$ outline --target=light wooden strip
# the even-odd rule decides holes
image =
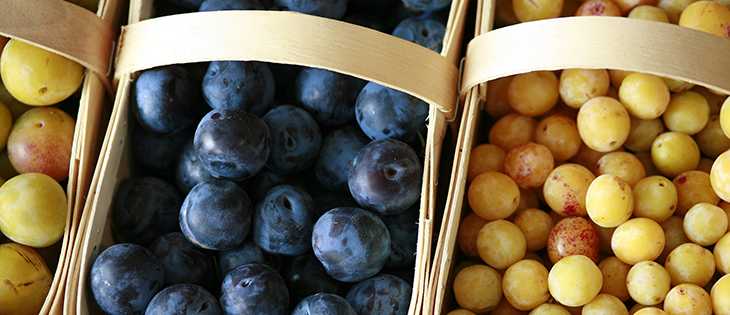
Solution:
[[[706,33],[672,24],[619,17],[565,17],[517,24],[492,31],[477,37],[468,45],[461,92],[464,93],[477,84],[502,77],[539,70],[554,70],[574,68],[597,69],[614,69],[648,73],[686,81],[730,94],[730,40]]]
[[[451,117],[457,94],[455,90],[458,74],[456,65],[437,53],[413,43],[367,28],[335,20],[286,11],[220,11],[181,14],[151,19],[128,25],[123,29],[114,77],[163,65],[218,60],[250,60],[299,65],[326,69],[368,80],[408,93],[437,106]]]
[[[3,15],[0,19],[0,35],[20,40],[56,53],[77,62],[104,79],[108,89],[111,91],[111,67],[116,35],[110,25],[94,13],[76,5],[62,0],[2,0],[0,4],[0,11]]]

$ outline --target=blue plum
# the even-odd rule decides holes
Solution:
[[[269,128],[271,135],[271,149],[266,165],[270,169],[287,174],[291,174],[303,171],[313,163],[319,152],[322,139],[322,135],[318,124],[308,112],[301,108],[291,105],[279,105],[270,111],[262,118]]]
[[[316,293],[305,298],[297,304],[292,313],[292,315],[357,315],[357,314],[348,301],[344,297],[329,293]]]
[[[269,130],[266,124],[261,118],[240,109],[229,107],[222,107],[211,111],[203,117],[197,127],[194,137],[194,147],[199,160],[212,176],[218,178],[239,181],[252,177],[264,167],[270,153],[271,138]]]
[[[253,223],[253,238],[255,243],[267,253],[295,256],[303,254],[311,249],[311,241],[313,225],[316,218],[316,205],[314,200],[304,189],[289,185],[280,185],[272,188],[255,207]]]
[[[232,10],[265,10],[264,6],[257,0],[204,0],[199,6],[199,12],[211,11]]]
[[[292,11],[335,19],[341,19],[347,10],[347,0],[275,0],[274,3],[279,6],[285,7]]]
[[[102,251],[94,261],[90,271],[90,288],[95,300],[101,309],[108,314],[114,315],[121,314],[144,314],[148,304],[163,287],[165,276],[162,265],[152,253],[143,246],[132,243],[124,243],[114,245]]]
[[[355,119],[355,101],[360,91],[367,82],[357,78],[324,69],[312,68],[304,68],[296,78],[295,85],[296,101],[311,114],[320,125],[325,126],[334,126],[343,124]]]
[[[257,263],[269,266],[270,267],[275,267],[279,264],[275,256],[265,252],[253,242],[253,238],[250,234],[242,243],[235,247],[224,251],[217,251],[218,272],[221,279],[231,271],[239,266],[252,263]]]
[[[181,205],[183,201],[183,197],[174,185],[155,177],[141,177],[122,182],[115,193],[115,200],[111,212],[111,217],[115,233],[124,241],[136,243],[146,247],[162,235],[180,230],[178,218]]]
[[[250,231],[253,212],[252,204],[246,192],[235,183],[227,180],[212,179],[197,185],[189,192],[182,204],[179,214],[180,228],[189,241],[202,248],[214,250],[226,250],[234,247],[242,243]]]
[[[402,0],[405,6],[414,10],[423,11],[435,11],[444,8],[450,4],[452,0]]]
[[[420,215],[420,204],[416,202],[413,206],[402,212],[394,215],[380,216],[387,227],[391,236],[391,253],[385,268],[396,268],[408,266],[414,264],[416,259],[417,244],[418,238],[418,227]]]
[[[353,160],[361,148],[365,146],[369,141],[362,133],[358,127],[353,125],[346,125],[333,130],[323,138],[321,148],[318,156],[313,165],[315,176],[321,185],[326,189],[333,192],[350,194],[347,185],[347,178],[352,165]]]
[[[279,185],[286,184],[305,188],[306,186],[302,177],[300,174],[284,174],[264,167],[263,169],[250,178],[242,182],[241,183],[251,198],[253,203],[258,203],[269,190],[274,187]]]
[[[164,235],[155,240],[148,248],[161,263],[165,272],[165,287],[177,284],[186,283],[195,284],[209,288],[215,283],[215,266],[213,254],[194,245],[186,239],[183,233],[179,232],[173,232]]]
[[[297,303],[308,296],[318,293],[330,293],[344,296],[349,288],[349,284],[334,279],[327,273],[322,264],[317,258],[311,250],[305,254],[297,257],[293,259],[289,267],[283,275],[289,289],[293,304]]]
[[[205,111],[200,94],[200,89],[192,75],[181,66],[172,65],[155,68],[143,71],[134,83],[130,106],[132,111],[140,124],[145,128],[153,132],[163,134],[174,134],[194,125]]]
[[[266,63],[251,61],[211,61],[202,83],[202,89],[205,100],[212,108],[231,107],[246,111],[258,116],[263,116],[269,107],[275,93],[275,81],[271,71]]]
[[[192,138],[192,129],[187,129],[172,135],[168,135],[155,133],[135,125],[132,132],[131,150],[135,160],[141,170],[148,174],[165,178],[166,179],[174,179],[177,163],[182,149],[187,141]]]
[[[167,287],[155,295],[147,307],[145,313],[147,315],[219,315],[223,314],[218,301],[211,293],[204,288],[195,284],[184,283],[174,285]]]
[[[349,291],[346,296],[346,300],[350,303],[358,314],[363,315],[403,315],[408,314],[412,291],[412,286],[403,280],[395,276],[388,274],[381,274],[376,276],[362,281],[354,285]]]
[[[346,282],[358,282],[373,276],[379,272],[385,265],[391,252],[391,245],[390,236],[386,226],[380,218],[372,212],[360,208],[348,207],[339,207],[331,210],[322,215],[317,221],[314,226],[312,238],[312,246],[314,253],[330,276],[339,281]]]
[[[425,124],[429,111],[429,105],[423,101],[406,93],[371,82],[369,82],[361,91],[356,102],[356,119],[363,132],[371,139],[395,138],[401,140],[409,139],[415,133]]]
[[[211,174],[202,164],[198,158],[194,148],[192,136],[190,137],[183,147],[177,162],[175,173],[176,184],[182,193],[186,194],[197,184],[213,178]]]
[[[348,183],[352,196],[362,207],[382,215],[393,215],[404,211],[416,203],[420,197],[423,173],[422,162],[410,146],[399,140],[386,138],[371,141],[360,150],[354,160],[348,179]]]
[[[221,284],[221,292],[219,300],[222,308],[227,315],[246,315],[250,314],[265,315],[280,315],[287,314],[289,299],[288,289],[284,280],[278,272],[270,267],[259,264],[253,263],[240,266],[228,273]]]
[[[415,43],[439,53],[441,52],[445,35],[446,28],[444,24],[438,21],[431,19],[408,18],[401,21],[395,28],[392,33],[393,36]],[[432,0],[435,2],[438,0]]]

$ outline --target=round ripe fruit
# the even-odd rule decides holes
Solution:
[[[643,218],[634,218],[618,226],[613,235],[611,242],[611,246],[615,255],[625,263],[632,265],[645,260],[654,260],[661,254],[665,243],[665,236],[663,230],[660,225],[651,219]]]
[[[548,284],[550,293],[558,302],[567,306],[579,306],[584,305],[592,300],[598,295],[602,286],[602,275],[600,270],[590,258],[582,255],[574,255],[563,258],[554,265],[550,271],[548,277]]]
[[[519,188],[513,179],[506,175],[498,172],[486,172],[479,175],[473,180],[468,189],[467,195],[470,207],[476,214],[485,219],[490,221],[507,218],[515,212],[520,200],[520,193]]]
[[[603,69],[565,69],[560,73],[559,90],[560,96],[564,103],[573,108],[579,109],[585,102],[594,97],[601,96],[605,96],[610,85],[610,78],[607,70]]]
[[[596,165],[599,159],[604,155],[610,152],[621,151],[625,151],[623,146],[618,148],[615,150],[607,152],[601,152],[594,150],[590,148],[584,143],[582,143],[577,154],[568,161],[582,165],[590,170],[595,170]]]
[[[695,135],[695,139],[702,154],[703,154],[712,159],[714,159],[722,153],[730,148],[730,138],[727,137],[723,131],[720,124],[720,120],[718,115],[712,115],[704,129]]]
[[[523,259],[526,251],[526,240],[521,230],[514,223],[504,220],[497,220],[485,224],[480,230],[477,236],[477,246],[479,254],[483,261],[488,265],[496,269],[502,270],[507,268],[514,263]]]
[[[646,175],[643,165],[639,159],[633,154],[625,151],[623,152],[611,152],[603,156],[598,160],[595,171],[596,176],[599,176],[603,174],[610,174],[618,176],[633,188],[635,184],[645,177]]]
[[[676,209],[678,201],[677,189],[673,183],[665,177],[660,175],[655,175],[641,179],[633,188],[633,192],[635,204],[633,215],[637,217],[642,217],[649,218],[657,222],[662,222],[672,216]]]
[[[0,188],[0,230],[10,239],[18,243],[34,247],[44,247],[54,244],[63,236],[66,223],[67,203],[66,195],[59,183],[49,176],[38,173],[24,173],[9,179]]]
[[[529,315],[571,315],[571,313],[564,307],[560,305],[550,303],[546,303],[541,305],[530,311]]]
[[[12,115],[10,111],[5,104],[0,101],[0,150],[3,150],[5,148],[13,123],[13,119]]]
[[[598,234],[601,251],[608,254],[613,254],[613,251],[611,247],[611,239],[616,228],[617,227],[603,227],[599,226],[591,220],[589,220],[591,224]],[[599,259],[601,258],[599,255]]]
[[[725,211],[728,217],[728,222],[729,222],[728,226],[728,230],[725,232],[730,232],[730,203],[723,201],[722,201],[717,205]]]
[[[631,187],[623,180],[617,176],[609,174],[604,174],[597,177],[590,185],[586,193],[586,209],[589,216],[593,222],[602,227],[613,227],[618,226],[628,220],[632,214],[634,206],[634,197]]]
[[[615,296],[608,294],[600,294],[591,301],[582,307],[581,315],[598,315],[605,314],[626,315],[630,314],[625,304]]]
[[[669,104],[661,118],[668,129],[674,131],[680,131],[688,134],[693,135],[701,131],[708,123],[710,115],[710,107],[706,98],[700,94],[693,91],[685,91],[673,94],[670,98]]]
[[[715,193],[723,200],[730,203],[730,176],[727,175],[730,174],[730,149],[717,157],[711,169],[710,175],[711,185]]]
[[[715,314],[720,315],[726,315],[730,314],[730,299],[725,298],[730,295],[730,276],[723,276],[713,285],[711,289],[710,294],[712,301]]]
[[[55,104],[66,99],[79,89],[85,71],[84,67],[74,61],[46,50],[12,38],[6,45],[0,57],[0,75],[6,88],[14,98],[25,104],[37,106],[45,106]]]
[[[476,315],[475,313],[468,310],[462,309],[455,309],[457,310],[453,310],[446,314],[449,315]]]
[[[666,13],[661,9],[653,5],[639,5],[631,10],[628,15],[628,18],[631,18],[644,20],[661,22],[665,23],[669,23],[669,19]]]
[[[668,107],[670,99],[670,93],[666,84],[662,78],[651,74],[641,73],[632,73],[624,78],[619,89],[619,98],[621,102],[632,116],[642,119],[651,119],[656,118],[662,115]]]
[[[504,170],[504,160],[507,153],[501,148],[492,144],[481,144],[471,149],[470,158],[467,173],[467,181],[472,182],[475,177],[484,172],[490,171],[503,172]]]
[[[669,253],[665,262],[665,266],[671,277],[671,283],[673,287],[682,283],[691,283],[700,286],[706,285],[712,278],[716,268],[715,259],[711,251],[699,245],[692,243],[686,243],[678,246]]]
[[[630,297],[630,295],[626,284],[628,274],[632,266],[623,262],[615,256],[609,256],[601,261],[598,266],[602,273],[603,277],[603,284],[600,293],[610,294],[617,297],[622,301],[627,301]]]
[[[554,167],[554,160],[551,152],[546,146],[532,142],[525,142],[514,147],[508,151],[505,157],[504,168],[505,174],[512,178],[518,186],[523,189],[533,189],[541,186]]]
[[[655,307],[644,307],[642,308],[637,310],[633,315],[667,315],[667,313],[663,310],[659,308]],[[635,305],[640,307],[640,304]]]
[[[508,100],[513,109],[520,114],[532,117],[539,116],[547,112],[555,106],[559,98],[559,85],[558,78],[553,72],[547,71],[535,71],[516,75],[508,86]]]
[[[666,12],[670,22],[674,24],[678,24],[679,19],[682,12],[686,7],[697,0],[659,0],[657,6]]]
[[[691,170],[680,174],[672,181],[676,188],[678,199],[678,204],[675,213],[679,216],[684,216],[690,208],[699,203],[707,203],[715,205],[719,203],[720,199],[712,189],[710,177],[709,173],[703,171]]]
[[[7,144],[8,156],[13,167],[20,173],[28,173],[33,172],[47,174],[58,182],[68,177],[75,129],[75,119],[62,110],[54,107],[42,107],[28,110],[16,120],[10,133]]]
[[[511,113],[497,120],[490,130],[488,137],[490,143],[498,146],[507,152],[513,147],[524,142],[534,142],[535,138],[535,132],[538,122],[535,118],[515,113]]]
[[[3,314],[24,315],[39,314],[52,284],[53,275],[40,255],[30,247],[15,243],[0,244],[0,279],[3,279],[3,284],[0,288],[0,310]]]
[[[669,131],[658,136],[652,143],[651,154],[652,160],[657,169],[664,175],[670,178],[673,178],[682,173],[687,171],[696,169],[699,163],[700,157],[699,148],[693,138],[683,132]]]
[[[724,134],[729,138],[730,138],[730,97],[727,97],[721,106],[719,116],[720,114],[720,124]]]
[[[622,15],[621,10],[617,3],[612,0],[587,0],[582,3],[576,11],[575,16],[614,16],[619,17]]]
[[[713,254],[715,261],[716,267],[719,272],[724,275],[730,273],[730,233],[723,235],[718,241],[713,248]]]
[[[649,152],[653,141],[656,137],[665,131],[664,124],[660,118],[648,119],[640,119],[635,117],[631,117],[630,122],[630,128],[629,135],[624,145],[625,148],[634,152]]]
[[[493,119],[496,120],[506,115],[514,112],[508,101],[507,94],[509,85],[514,76],[509,76],[496,79],[489,82],[489,88],[487,91],[487,96],[485,102],[491,106],[486,106],[485,110],[488,116]],[[512,11],[510,6],[501,6],[501,8],[507,7],[511,13]]]
[[[548,301],[550,294],[548,290],[548,271],[546,267],[539,262],[532,260],[521,260],[510,266],[505,272],[502,279],[502,287],[505,297],[516,309],[525,311],[530,310]]]
[[[564,161],[570,159],[578,153],[582,143],[575,120],[564,115],[559,114],[555,114],[545,118],[538,123],[535,136],[535,142],[546,146],[551,152],[555,161]]]
[[[661,255],[655,260],[658,262],[664,264],[669,253],[677,247],[682,244],[691,242],[684,232],[683,223],[683,218],[675,215],[673,215],[666,220],[660,223],[660,227],[661,226],[665,234],[665,246],[663,250]]]
[[[663,306],[665,311],[669,314],[681,314],[708,315],[712,314],[713,305],[710,296],[702,287],[688,283],[684,283],[673,287],[666,296]]]
[[[564,0],[543,0],[537,1],[517,0],[512,2],[512,6],[515,16],[519,22],[533,21],[559,17],[563,7]]]
[[[489,266],[477,264],[465,268],[458,272],[454,279],[453,288],[456,300],[460,307],[476,313],[481,313],[489,311],[495,308],[498,304],[502,297],[502,278],[498,272]]]
[[[538,208],[539,206],[540,200],[538,199],[537,190],[533,189],[528,190],[524,189],[520,189],[520,202],[515,213],[516,214],[524,210],[532,208]]]
[[[602,152],[607,152],[615,150],[623,145],[628,136],[630,128],[630,121],[629,114],[621,103],[615,99],[608,97],[596,97],[585,103],[580,109],[577,118],[577,124],[580,136],[584,143],[591,149]]]
[[[631,267],[626,278],[626,286],[631,297],[635,301],[640,304],[650,306],[656,305],[662,302],[664,298],[671,288],[671,282],[670,275],[666,269],[661,265],[653,261],[641,261]]]
[[[613,87],[617,90],[619,89],[625,77],[634,72],[630,71],[622,70],[609,69],[609,75],[612,87]]]
[[[478,232],[488,221],[480,217],[476,213],[471,213],[463,219],[459,225],[457,233],[457,242],[462,252],[468,257],[472,259],[480,259],[476,244]]]
[[[566,217],[556,223],[550,233],[547,245],[547,251],[551,262],[555,263],[568,256],[575,255],[583,255],[591,259],[594,263],[598,262],[600,247],[600,241],[597,233],[589,221],[581,217]]]
[[[518,226],[525,236],[526,242],[526,251],[536,251],[544,248],[547,246],[551,231],[554,226],[553,220],[548,213],[542,210],[534,208],[529,208],[522,211],[517,214],[513,221],[514,224]]]
[[[545,201],[552,210],[563,216],[583,216],[587,215],[586,204],[586,194],[589,187],[596,177],[592,172],[582,165],[570,163],[566,163],[556,167],[548,176],[543,187],[543,194]]]
[[[730,9],[719,3],[714,1],[706,1],[705,0],[695,2],[686,7],[680,16],[678,23],[679,25],[719,36],[725,38],[730,39]]]
[[[684,218],[683,225],[686,234],[691,241],[702,246],[709,246],[716,243],[726,232],[728,224],[727,214],[723,210],[714,204],[704,203],[698,203],[689,209]]]

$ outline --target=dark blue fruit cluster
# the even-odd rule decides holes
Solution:
[[[298,314],[405,314],[410,305],[420,218],[420,198],[429,105],[418,98],[378,84],[328,70],[294,65],[230,60],[173,65],[142,71],[134,83],[130,101],[129,150],[130,179],[119,183],[110,216],[115,244],[96,257],[88,283],[96,304],[108,314]],[[332,18],[372,28],[440,52],[445,30],[442,20],[444,0],[305,0],[155,0],[155,12],[162,14],[230,10],[289,10]]]

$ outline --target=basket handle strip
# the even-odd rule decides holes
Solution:
[[[410,94],[438,107],[442,111],[451,117],[457,93],[454,89],[458,76],[456,65],[437,53],[415,44],[378,31],[335,20],[286,11],[219,11],[180,14],[146,20],[123,27],[120,39],[120,47],[115,68],[115,84],[123,74],[171,64],[223,60],[256,61],[290,64],[327,69],[384,85]]]
[[[0,10],[3,14],[0,24],[0,35],[19,40],[48,50],[77,62],[100,77],[108,90],[111,92],[111,67],[116,35],[110,25],[93,12],[66,1],[58,0],[5,0],[0,2]]]
[[[672,24],[619,17],[566,17],[522,23],[498,29],[479,36],[470,42],[467,48],[461,95],[465,93],[475,85],[502,77],[539,70],[549,71],[574,68],[595,69],[614,69],[648,73],[689,82],[730,94],[730,41],[711,34]]]

